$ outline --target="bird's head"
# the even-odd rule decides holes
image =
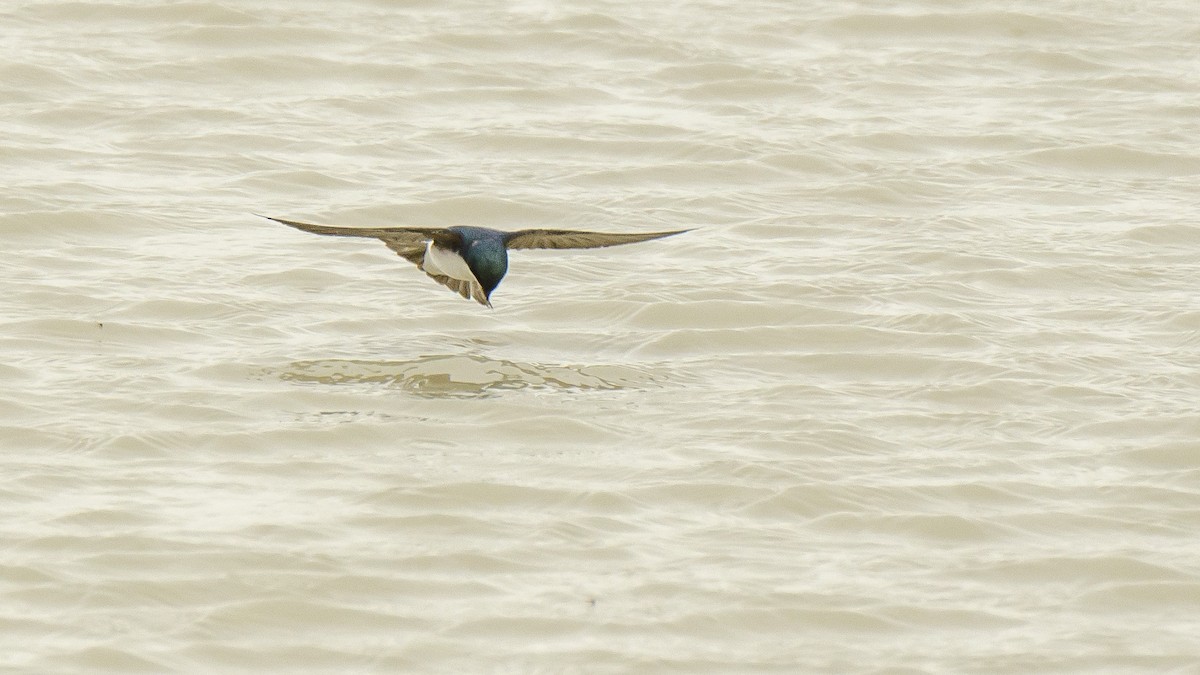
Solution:
[[[465,243],[461,254],[472,272],[483,289],[485,296],[490,297],[491,292],[496,288],[507,272],[507,251],[502,239],[480,238]]]

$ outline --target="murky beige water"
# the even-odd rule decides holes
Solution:
[[[1192,672],[1200,669],[1200,35],[1193,3],[1003,1],[659,3],[307,2],[37,2],[6,4],[0,32],[0,668],[13,672]],[[672,239],[601,251],[518,251],[490,312],[439,287],[376,242],[314,237],[253,216],[253,212],[357,226],[461,224],[643,231],[698,227]]]

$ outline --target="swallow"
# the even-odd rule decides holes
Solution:
[[[467,299],[473,299],[485,306],[492,308],[490,296],[508,271],[508,250],[513,249],[581,249],[606,247],[648,241],[688,232],[688,229],[647,233],[612,233],[551,229],[532,229],[505,231],[482,227],[456,226],[443,228],[407,227],[363,228],[320,225],[266,216],[262,217],[311,233],[338,236],[377,238],[398,255],[412,263],[434,280]]]

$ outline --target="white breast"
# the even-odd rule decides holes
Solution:
[[[424,262],[424,266],[427,272],[448,276],[456,279],[468,281],[477,281],[465,262],[458,254],[438,249],[431,240],[427,245]]]

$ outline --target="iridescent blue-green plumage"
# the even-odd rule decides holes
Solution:
[[[506,274],[508,267],[508,257],[503,232],[486,228],[459,226],[446,229],[458,234],[463,242],[460,253],[483,290],[485,298],[490,298],[490,295]]]
[[[688,231],[682,230],[648,233],[605,233],[569,230],[531,229],[509,232],[480,227],[460,226],[441,228],[400,227],[378,228],[353,228],[319,225],[277,218],[266,218],[312,233],[328,235],[378,238],[399,255],[414,264],[432,278],[468,299],[472,299],[491,308],[490,296],[508,271],[507,250],[512,249],[547,248],[560,249],[598,248],[644,241],[670,236]]]

